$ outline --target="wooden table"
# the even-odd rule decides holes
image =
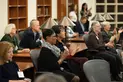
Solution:
[[[28,52],[19,52],[21,53],[14,54],[13,59],[18,65],[21,71],[22,70],[29,68],[34,66],[33,65],[30,55],[30,53]]]
[[[69,42],[66,42],[70,44],[70,51],[72,56],[77,52],[78,52],[87,48],[87,47],[82,36],[81,37],[69,38],[66,40]]]
[[[68,40],[66,41],[71,42],[80,43],[84,43],[84,40],[82,36],[79,37],[71,38],[66,39]]]

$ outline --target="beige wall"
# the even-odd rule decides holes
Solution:
[[[0,26],[1,24],[0,29],[0,40],[4,34],[4,31],[5,27],[8,23],[8,0],[0,0]],[[28,27],[29,25],[29,24],[31,20],[36,18],[36,0],[28,0]],[[95,0],[79,0],[79,11],[81,8],[81,6],[83,2],[87,2],[87,3],[90,9],[91,6],[92,8],[92,13],[94,16],[95,12]],[[57,0],[52,0],[52,18],[57,18]]]
[[[7,1],[9,0],[0,0],[0,40],[3,35],[4,35],[4,31],[5,27],[8,23],[8,8],[7,10],[8,6],[8,5]]]

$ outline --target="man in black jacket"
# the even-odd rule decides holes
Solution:
[[[25,30],[21,41],[20,42],[20,46],[23,48],[31,48],[29,49],[39,48],[41,46],[42,42],[40,32],[41,32],[40,29],[39,21],[35,19],[33,19],[30,23],[30,27],[26,30]]]

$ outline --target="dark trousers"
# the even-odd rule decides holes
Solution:
[[[120,73],[121,60],[120,59],[117,54],[111,52],[106,50],[107,51],[99,51],[98,54],[99,55],[105,60],[109,62],[110,66],[110,70],[113,77],[114,75],[114,77]]]

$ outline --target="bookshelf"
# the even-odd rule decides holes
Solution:
[[[40,24],[43,24],[44,20],[45,22],[50,16],[51,18],[51,12],[52,6],[51,2],[52,4],[52,0],[37,0],[37,18],[40,22]]]
[[[28,20],[27,15],[27,2],[29,1],[25,0],[8,0],[8,23],[14,23],[16,26],[17,30],[23,30],[27,28],[27,18]]]
[[[57,16],[58,20],[61,20],[63,17],[68,15],[70,11],[70,6],[73,4],[77,4],[78,7],[78,0],[57,0],[57,9],[58,7],[57,12]],[[77,11],[77,17],[78,15],[78,9]],[[67,3],[68,3],[68,4],[67,5]],[[68,9],[68,10],[67,11],[67,9]]]
[[[111,26],[114,27],[119,27],[123,26],[123,18],[122,20],[123,14],[123,8],[122,10],[123,6],[123,0],[96,0],[96,11],[97,13],[101,13],[103,16],[105,12],[109,13],[114,19],[113,21],[109,21],[111,22]]]
[[[78,0],[68,0],[68,16],[69,14],[71,5],[73,4],[77,5],[77,18],[79,16],[78,13],[79,15],[78,8],[79,8],[78,5]]]

